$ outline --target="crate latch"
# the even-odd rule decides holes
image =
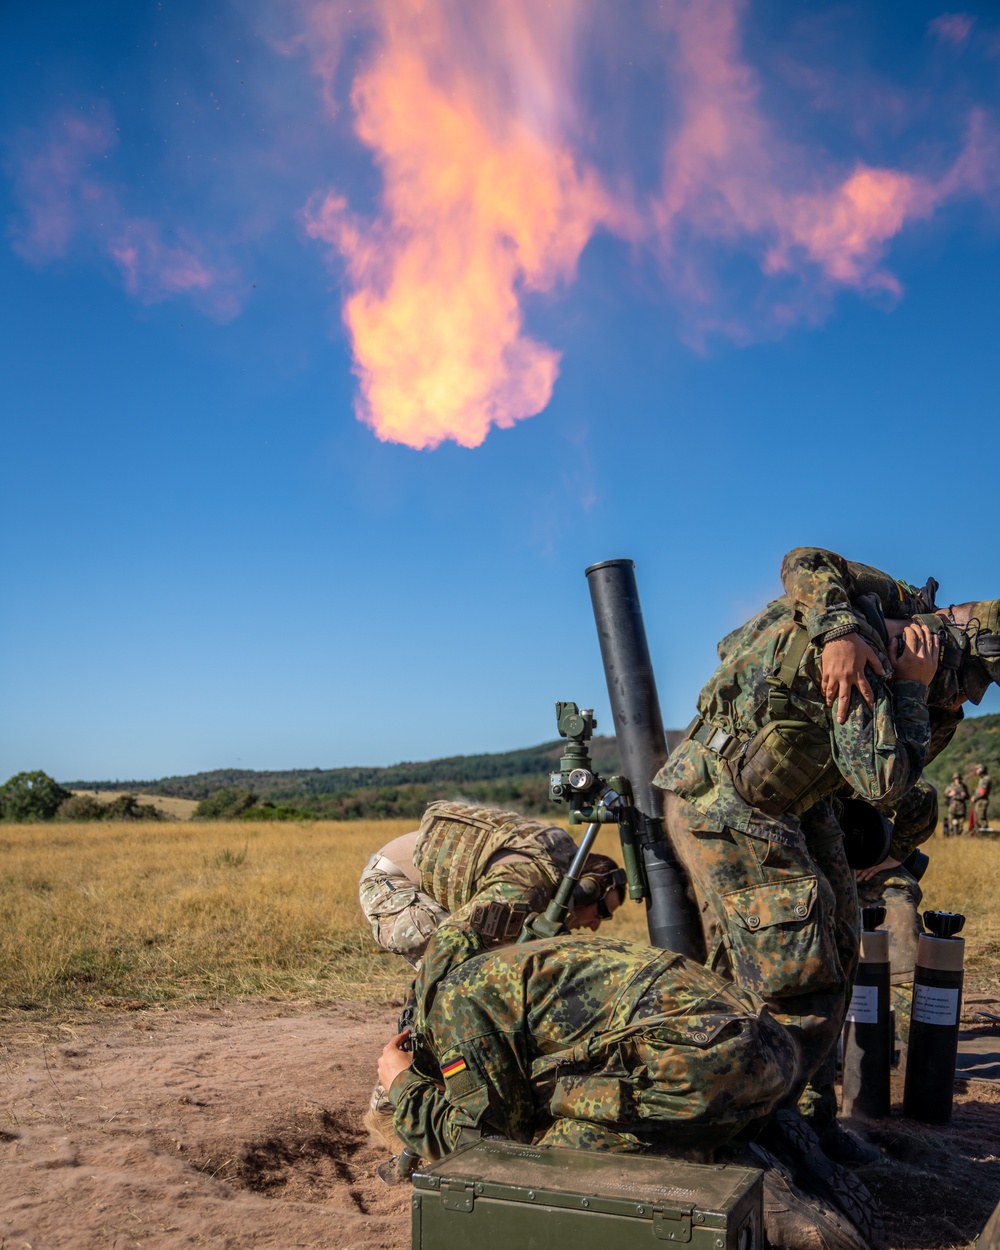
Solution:
[[[680,1243],[686,1243],[691,1241],[692,1219],[692,1212],[693,1208],[689,1207],[684,1209],[654,1206],[653,1211],[653,1230],[656,1237]]]
[[[472,1213],[474,1204],[474,1191],[472,1183],[463,1180],[451,1178],[444,1178],[441,1185],[442,1201],[442,1207],[446,1210],[455,1212]]]

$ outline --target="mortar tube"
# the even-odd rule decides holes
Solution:
[[[890,1115],[890,1079],[894,1041],[891,1008],[891,987],[888,932],[873,928],[862,930],[860,960],[843,1034],[843,1065],[842,1110],[845,1115],[866,1118],[881,1118]]]
[[[647,888],[647,924],[651,944],[701,961],[705,954],[700,921],[687,893],[685,875],[662,831],[663,793],[652,781],[666,760],[668,752],[632,560],[618,559],[594,564],[586,570],[623,772],[629,780],[638,817],[638,840]]]
[[[959,937],[938,937],[924,933],[919,937],[914,982],[904,1088],[903,1113],[906,1117],[928,1124],[947,1124],[951,1121],[964,970],[964,940]]]

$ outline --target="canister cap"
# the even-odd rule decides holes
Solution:
[[[923,922],[930,933],[937,938],[951,938],[958,934],[964,926],[966,918],[963,914],[929,910],[923,913]]]

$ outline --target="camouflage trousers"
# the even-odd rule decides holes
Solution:
[[[835,822],[807,840],[805,834],[794,844],[730,829],[709,829],[704,815],[671,791],[667,793],[665,821],[668,837],[693,886],[701,911],[707,940],[709,965],[721,971],[728,968],[737,984],[760,995],[776,1019],[787,1027],[800,1048],[800,1062],[788,1101],[793,1106],[811,1077],[833,1092],[820,1070],[834,1052],[844,1020],[859,951],[856,884]]]
[[[359,895],[361,909],[371,928],[375,942],[383,948],[401,956],[416,969],[431,936],[448,913],[431,897],[420,890],[399,867],[377,852],[369,860],[360,878]]]
[[[958,803],[952,802],[948,806],[944,822],[944,831],[946,836],[956,836],[963,835],[966,831],[967,808],[965,803]]]
[[[989,802],[988,798],[974,798],[971,804],[973,813],[975,820],[975,830],[988,829],[989,825]]]

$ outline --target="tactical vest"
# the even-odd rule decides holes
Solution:
[[[514,852],[535,862],[554,889],[572,860],[577,847],[570,835],[558,827],[546,826],[509,811],[472,807],[459,803],[441,801],[430,804],[422,819],[414,852],[414,864],[420,875],[421,889],[452,913],[473,899],[490,859],[500,851]]]
[[[829,726],[812,721],[794,704],[791,687],[810,643],[805,627],[797,621],[775,674],[765,679],[768,690],[765,707],[755,709],[755,720],[763,713],[764,724],[744,735],[727,733],[697,717],[687,734],[725,759],[737,793],[751,806],[769,816],[800,815],[840,786],[842,779],[832,756]],[[884,651],[886,641],[872,625],[859,620],[859,630],[866,641]]]

